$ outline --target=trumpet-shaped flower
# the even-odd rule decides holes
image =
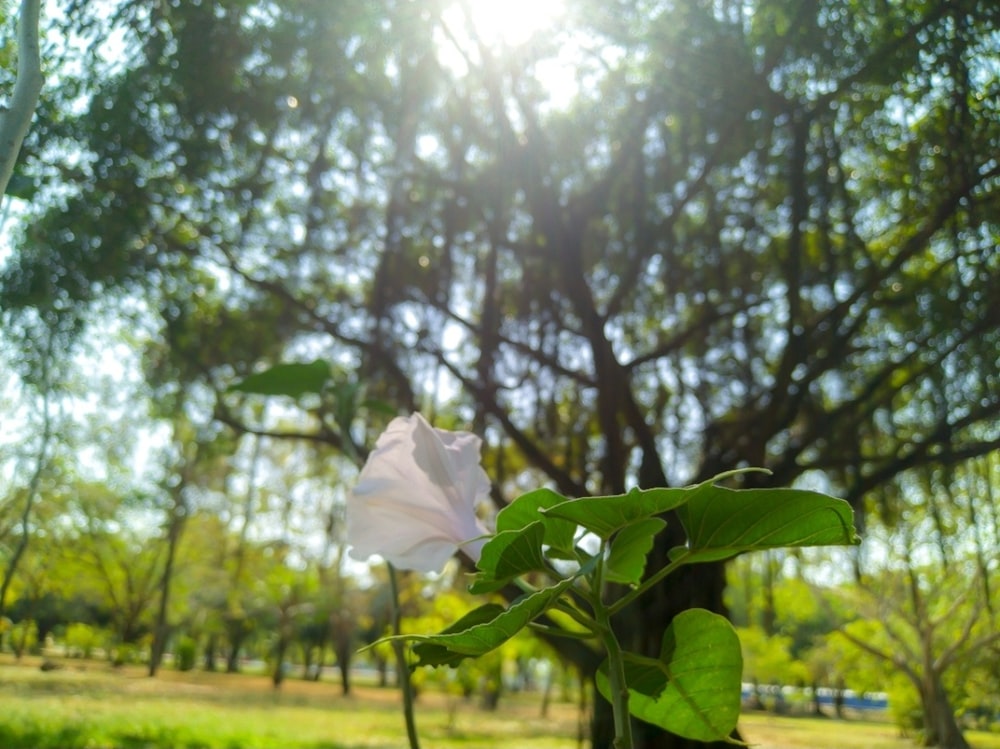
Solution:
[[[439,571],[459,547],[474,561],[478,560],[484,540],[479,537],[488,532],[476,514],[476,505],[489,495],[490,482],[480,463],[481,439],[470,433],[435,429],[419,413],[393,419],[380,437],[361,472],[356,486],[347,499],[347,537],[352,546],[350,557],[362,561],[377,554],[398,568],[428,572]]]

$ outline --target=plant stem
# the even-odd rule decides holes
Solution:
[[[613,714],[615,735],[613,743],[614,749],[632,749],[633,743],[631,720],[629,709],[629,694],[624,669],[624,663],[621,647],[610,625],[609,617],[601,616],[604,621],[605,626],[602,633],[602,640],[608,655],[608,671],[609,689]]]
[[[611,609],[603,602],[603,579],[605,548],[604,541],[594,576],[594,612],[599,634],[607,654],[609,690],[613,716],[615,736],[612,749],[633,749],[633,741],[631,719],[629,709],[629,695],[624,666],[623,652],[611,624]]]
[[[598,628],[596,622],[581,610],[574,606],[558,599],[553,606],[554,609],[564,613],[580,624],[590,633],[596,632]]]
[[[416,728],[413,695],[409,669],[405,655],[405,645],[402,641],[393,639],[392,644],[397,664],[397,671],[403,698],[403,710],[410,749],[420,749],[418,736]],[[399,591],[395,567],[387,562],[390,583],[392,607],[392,634],[398,637],[401,633],[400,629],[401,615],[399,601]]]
[[[645,592],[678,569],[686,564],[689,553],[685,552],[680,557],[669,563],[645,580],[640,585],[624,595],[613,604],[609,606],[609,615],[613,616],[639,597]]]

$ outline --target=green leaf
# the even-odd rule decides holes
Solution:
[[[567,498],[550,489],[542,488],[521,495],[499,512],[496,519],[496,529],[498,533],[509,530],[519,530],[534,522],[542,521],[545,529],[544,543],[557,550],[572,554],[574,547],[576,523],[544,515],[541,510],[566,502]]]
[[[402,635],[385,639],[407,640],[415,643],[413,650],[418,659],[417,665],[454,665],[467,657],[478,657],[500,646],[551,606],[574,581],[570,578],[555,585],[518,598],[506,609],[491,603],[492,608],[481,607],[460,620],[444,631],[435,635]]]
[[[659,660],[630,653],[624,653],[626,681],[629,687],[629,709],[634,716],[683,737],[707,742],[727,739],[736,727],[739,716],[742,668],[742,657],[738,638],[732,626],[725,618],[702,609],[691,609],[676,615],[664,634]],[[610,696],[606,662],[597,673],[597,687],[605,697]]]
[[[317,360],[311,363],[293,363],[279,364],[261,372],[251,375],[240,382],[231,386],[228,390],[265,395],[284,395],[296,398],[307,393],[319,393],[326,387],[331,378],[331,369],[329,363],[321,360]]]
[[[605,564],[605,580],[634,585],[640,582],[645,571],[647,555],[652,548],[655,535],[666,526],[666,522],[660,518],[653,517],[641,520],[625,527],[612,539],[608,557]]]
[[[485,624],[497,618],[505,610],[502,605],[495,603],[487,603],[465,614],[440,633],[447,634],[464,631],[480,624]],[[453,652],[444,646],[427,642],[417,643],[413,650],[419,660],[419,664],[433,666],[446,665],[451,666],[456,665],[467,656]]]
[[[470,593],[481,594],[496,591],[512,579],[528,572],[549,570],[542,552],[542,546],[545,530],[542,521],[536,521],[521,529],[500,531],[496,534],[483,546],[479,562],[477,563],[480,573],[470,587]]]
[[[735,490],[703,484],[678,512],[688,537],[688,546],[673,549],[670,553],[672,560],[684,556],[687,562],[709,561],[727,558],[742,552],[767,548],[857,544],[859,540],[853,525],[853,511],[847,502],[818,492],[790,489],[757,489]]]
[[[627,494],[571,499],[542,510],[545,517],[560,518],[572,521],[606,540],[617,531],[636,522],[674,509],[685,502],[695,487],[682,488],[632,489]]]

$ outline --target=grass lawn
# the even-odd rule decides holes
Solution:
[[[759,749],[915,749],[917,743],[912,739],[901,736],[898,728],[893,723],[862,720],[839,720],[818,718],[778,717],[762,713],[748,713],[741,716],[740,729],[744,739]],[[1000,734],[975,731],[969,731],[965,735],[974,749],[1000,749]]]
[[[0,748],[14,749],[404,749],[406,742],[398,692],[359,684],[354,695],[345,699],[332,681],[315,683],[289,678],[277,693],[266,676],[163,670],[152,680],[139,668],[113,669],[99,662],[67,661],[59,671],[41,672],[37,658],[16,663],[8,656],[0,656]],[[578,749],[579,716],[576,705],[554,702],[543,719],[537,695],[505,695],[497,712],[482,711],[475,702],[464,702],[429,692],[419,697],[417,721],[423,747],[434,749]],[[760,713],[742,715],[740,727],[745,739],[760,749],[915,749],[915,743],[886,722],[778,717]],[[966,735],[975,749],[1000,749],[1000,734],[970,732]]]
[[[0,748],[14,749],[403,749],[406,741],[398,691],[359,685],[353,697],[341,697],[339,687],[330,681],[316,683],[290,678],[275,692],[267,677],[163,669],[155,679],[149,679],[140,668],[112,669],[103,663],[67,661],[59,671],[41,672],[37,659],[18,664],[0,655]],[[538,696],[505,695],[497,712],[480,711],[476,702],[463,702],[438,694],[424,694],[418,701],[417,722],[423,745],[435,749],[517,747],[527,749],[577,749],[578,713],[575,705],[553,702],[546,717],[541,717]]]

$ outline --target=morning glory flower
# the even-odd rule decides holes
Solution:
[[[346,511],[347,537],[352,546],[349,556],[361,562],[377,554],[398,568],[429,572],[439,572],[460,547],[474,561],[478,561],[485,539],[478,538],[489,533],[476,514],[476,506],[489,496],[490,482],[480,463],[481,439],[472,433],[433,428],[418,412],[410,416],[394,418],[377,441],[360,474],[357,485],[347,498]]]

